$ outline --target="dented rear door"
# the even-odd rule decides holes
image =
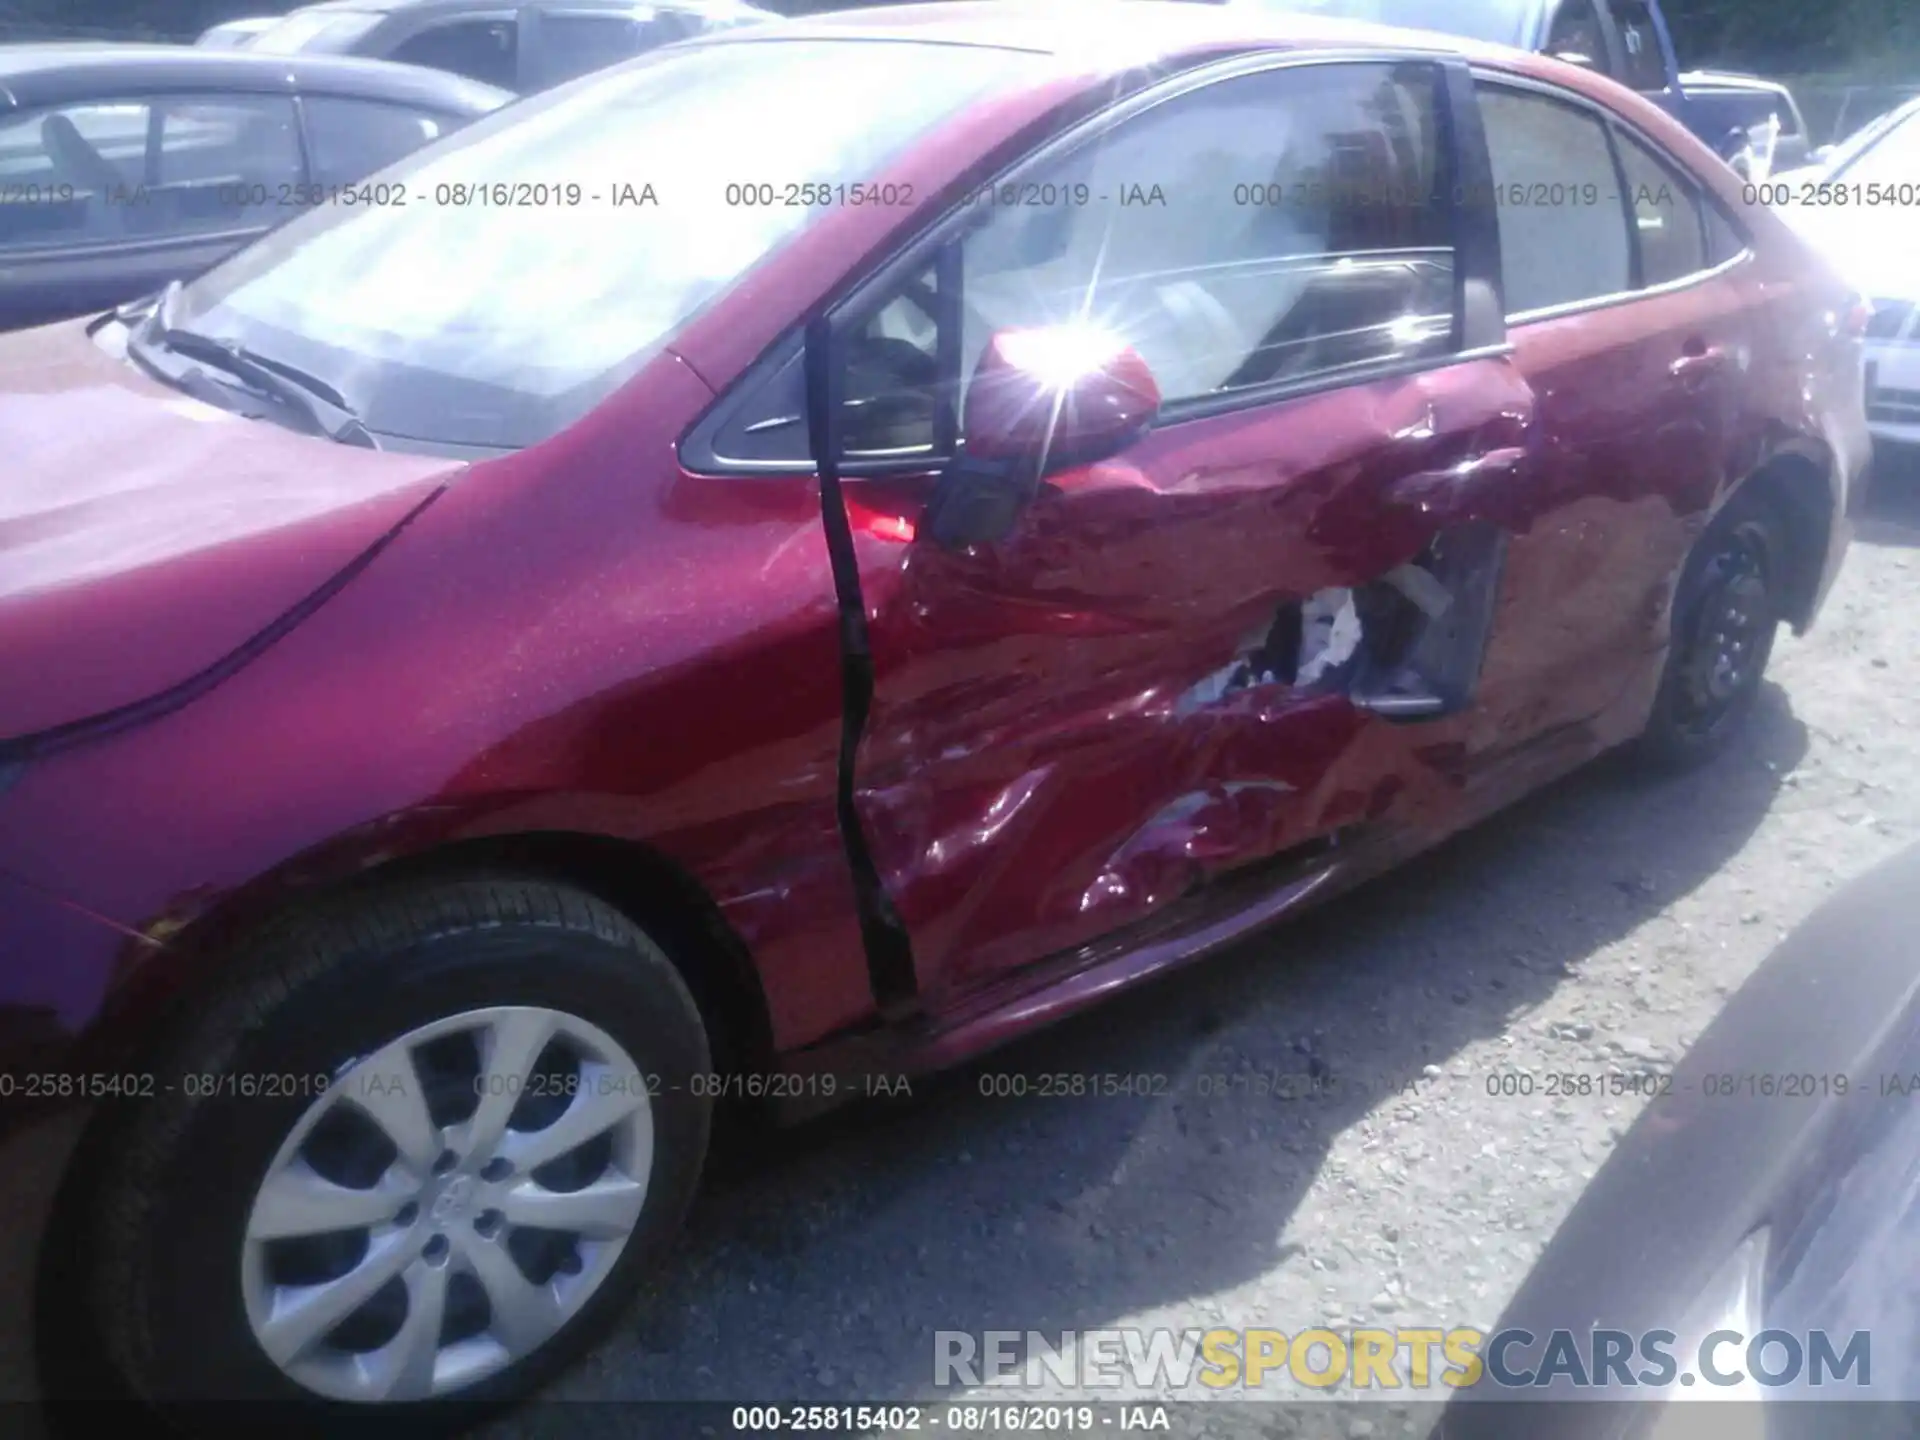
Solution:
[[[1494,614],[1513,495],[1523,481],[1532,392],[1498,347],[1471,347],[1455,215],[1426,201],[1455,182],[1440,116],[1451,84],[1445,66],[1384,59],[1249,67],[1131,112],[1095,141],[1046,162],[1010,202],[966,234],[958,275],[965,304],[964,360],[996,329],[1088,317],[1126,336],[1155,372],[1166,404],[1159,425],[1114,460],[1057,476],[1003,544],[946,552],[885,517],[884,485],[854,487],[876,688],[855,766],[855,801],[878,874],[910,936],[922,994],[951,993],[1144,920],[1209,881],[1348,826],[1436,823],[1460,804],[1481,651]],[[943,349],[925,325],[935,265],[901,307],[879,305],[866,343]],[[876,420],[872,451],[911,441],[911,411],[901,434]]]

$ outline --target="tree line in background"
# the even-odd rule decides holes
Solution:
[[[1906,78],[1920,67],[1920,5],[1911,0],[1729,0],[1664,0],[1683,65],[1747,68],[1788,75],[1846,71],[1868,78]],[[294,8],[283,0],[0,0],[0,36],[13,26],[189,38],[218,21]],[[770,8],[787,13],[811,12],[878,0],[766,0]]]

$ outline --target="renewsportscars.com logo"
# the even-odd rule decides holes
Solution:
[[[1164,1394],[1197,1386],[1217,1391],[1293,1384],[1319,1390],[1461,1390],[1480,1385],[1511,1389],[1556,1386],[1600,1389],[1867,1386],[1872,1382],[1870,1333],[1858,1330],[1841,1341],[1823,1331],[1711,1331],[1689,1355],[1673,1331],[1556,1330],[1544,1335],[1516,1329],[1492,1333],[1465,1327],[1358,1328],[1342,1332],[1317,1326],[1291,1333],[1269,1329],[1106,1329],[1045,1333],[1033,1331],[935,1331],[932,1378],[938,1387],[1028,1388],[1042,1390],[1126,1389]]]

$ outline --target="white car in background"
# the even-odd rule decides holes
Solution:
[[[237,19],[213,25],[197,37],[194,43],[197,47],[225,49],[241,48],[254,36],[278,24],[282,17],[276,15]]]
[[[1821,165],[1782,173],[1755,188],[1759,196],[1823,250],[1874,306],[1866,333],[1867,412],[1875,441],[1920,447],[1920,98],[1883,115],[1833,150]]]

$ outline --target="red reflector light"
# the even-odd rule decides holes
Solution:
[[[851,527],[857,532],[879,539],[901,543],[911,543],[917,534],[913,521],[899,515],[872,510],[856,503],[849,503],[847,507]]]

